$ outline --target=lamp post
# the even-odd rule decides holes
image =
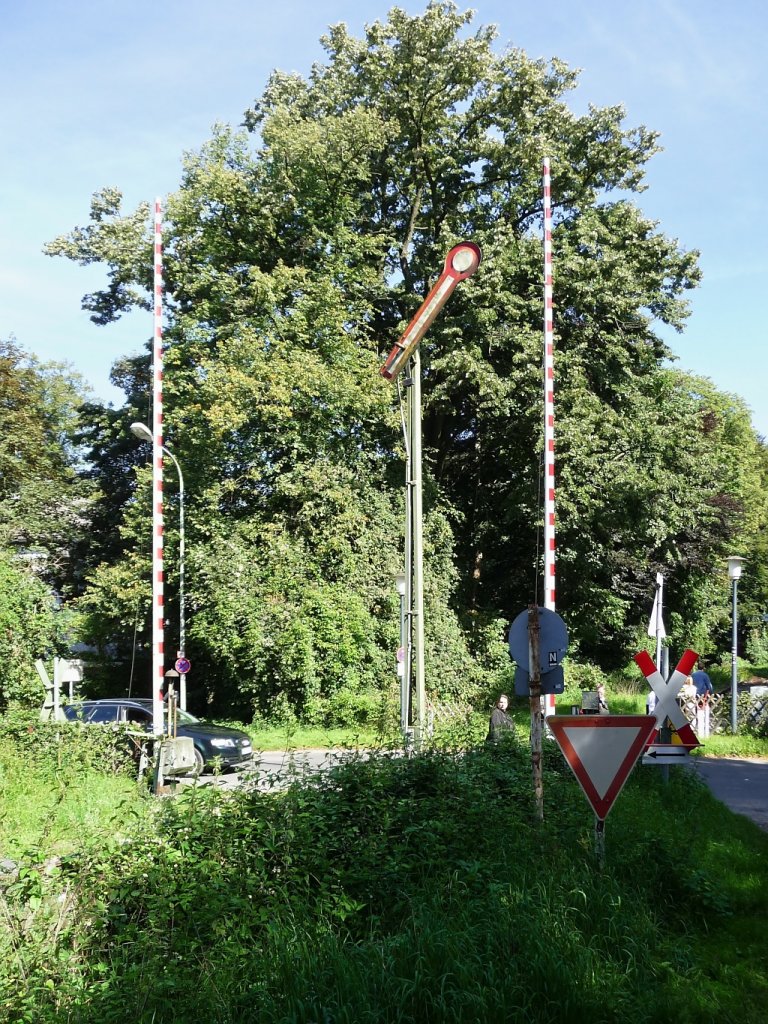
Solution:
[[[184,510],[184,481],[182,471],[178,460],[165,444],[162,448],[163,453],[168,456],[174,465],[178,474],[179,490],[179,645],[178,658],[185,658],[185,533]],[[144,423],[135,422],[130,425],[131,432],[140,440],[152,442],[152,433]],[[182,710],[186,710],[186,674],[180,674],[179,703]]]
[[[731,696],[731,724],[732,734],[736,734],[738,725],[737,714],[738,681],[737,660],[737,597],[738,581],[741,575],[744,558],[737,556],[729,556],[727,560],[728,564],[728,575],[732,583],[732,647]]]

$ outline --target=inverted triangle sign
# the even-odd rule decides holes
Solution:
[[[640,755],[656,729],[656,718],[651,715],[611,715],[601,716],[580,715],[576,716],[550,716],[545,720],[597,817],[602,820],[606,817]]]

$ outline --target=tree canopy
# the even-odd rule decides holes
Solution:
[[[82,587],[82,557],[90,520],[90,496],[87,483],[79,478],[80,460],[78,434],[84,391],[81,380],[62,364],[44,364],[22,350],[14,340],[0,341],[0,710],[13,703],[39,698],[42,689],[34,668],[34,661],[66,648],[64,637],[68,615],[54,615],[56,596],[70,597]]]
[[[504,625],[536,596],[541,528],[542,157],[551,157],[555,285],[558,605],[581,652],[608,667],[624,663],[647,622],[655,572],[665,572],[679,640],[712,650],[726,593],[716,575],[724,554],[766,530],[765,453],[742,401],[673,368],[659,327],[684,328],[689,290],[700,280],[697,258],[645,216],[634,200],[658,144],[654,131],[628,125],[620,105],[574,114],[567,103],[578,76],[560,60],[534,60],[518,49],[496,50],[494,29],[471,30],[472,14],[435,1],[414,17],[395,7],[358,40],[338,24],[322,40],[325,56],[306,77],[276,71],[238,129],[219,125],[198,152],[187,155],[180,188],[167,199],[165,410],[168,441],[185,469],[189,498],[191,636],[207,696],[265,709],[282,694],[297,712],[327,718],[343,699],[352,707],[386,689],[396,637],[393,579],[400,562],[403,455],[396,393],[376,370],[422,300],[452,243],[469,237],[484,249],[481,270],[454,295],[422,344],[426,489],[428,689],[437,697],[472,694],[498,667]],[[97,322],[107,322],[151,297],[151,242],[147,207],[125,214],[116,188],[95,195],[89,224],[49,244],[48,253],[107,265],[108,285],[83,301]],[[103,549],[85,605],[107,634],[133,621],[127,603],[147,570],[137,539],[149,494],[123,487],[105,498],[122,521],[123,540]],[[121,429],[148,409],[148,363],[140,360],[119,370],[131,386],[126,408],[93,424],[97,475],[106,479]]]
[[[12,340],[0,341],[0,546],[26,555],[44,581],[62,594],[73,594],[81,587],[83,540],[90,526],[90,489],[80,476],[82,451],[79,435],[81,412],[87,392],[80,377],[64,364],[42,363],[24,351]]]

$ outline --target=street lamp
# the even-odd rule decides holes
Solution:
[[[179,645],[178,658],[185,658],[185,534],[184,511],[184,482],[181,468],[174,454],[164,445],[161,450],[167,455],[175,466],[178,475],[179,489]],[[151,431],[144,423],[135,422],[130,425],[131,431],[138,439],[152,443],[153,439]],[[180,677],[179,702],[182,710],[186,710],[186,675],[182,673]]]
[[[738,581],[741,576],[744,559],[738,556],[729,556],[727,560],[728,564],[728,575],[732,583],[732,658],[731,687],[731,728],[734,735],[737,731],[737,702],[738,688],[737,655],[737,595]]]

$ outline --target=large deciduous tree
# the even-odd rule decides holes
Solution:
[[[82,585],[81,557],[90,522],[90,495],[88,485],[80,479],[81,451],[78,434],[85,390],[82,380],[64,364],[41,362],[21,349],[14,341],[0,341],[0,546],[24,553],[44,582],[64,595],[76,593]]]
[[[427,488],[429,688],[437,694],[466,694],[478,681],[497,619],[512,617],[535,596],[541,516],[542,157],[550,156],[553,171],[560,607],[583,651],[618,664],[648,614],[642,599],[660,568],[676,582],[681,629],[707,625],[706,579],[725,547],[766,517],[757,483],[760,447],[740,402],[665,366],[672,353],[659,337],[659,325],[683,328],[686,292],[699,281],[696,256],[665,236],[632,202],[658,144],[653,131],[627,127],[621,107],[594,108],[577,117],[566,104],[577,74],[560,61],[532,60],[518,49],[496,50],[492,28],[470,33],[471,15],[440,1],[414,17],[395,7],[358,40],[339,24],[322,40],[327,58],[304,77],[276,72],[245,117],[245,133],[220,126],[200,152],[187,157],[181,188],[168,199],[165,258],[168,304],[166,403],[168,434],[191,477],[193,639],[218,688],[232,693],[231,681],[257,707],[286,692],[300,712],[328,706],[339,692],[381,686],[387,670],[380,651],[393,637],[391,583],[398,561],[402,455],[394,391],[376,374],[380,361],[420,303],[452,243],[467,236],[484,248],[481,271],[457,291],[423,343]],[[109,265],[109,287],[85,300],[98,321],[110,320],[151,293],[151,243],[144,209],[123,216],[115,189],[95,196],[90,225],[52,243],[49,252]]]
[[[66,596],[76,592],[81,583],[80,557],[89,522],[90,501],[87,488],[78,479],[77,431],[83,396],[82,382],[63,365],[41,363],[12,341],[0,341],[0,711],[15,703],[42,700],[42,688],[34,668],[34,660],[61,651],[67,616],[56,616],[54,591]]]

